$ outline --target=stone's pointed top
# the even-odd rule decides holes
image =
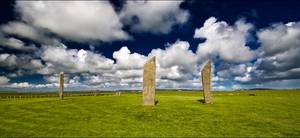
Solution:
[[[211,65],[212,61],[210,60],[208,60],[205,62],[204,63],[202,66],[202,70],[206,67],[210,65]]]
[[[148,60],[146,62],[144,66],[145,66],[151,63],[151,62],[155,62],[156,61],[156,57],[154,56],[152,57]]]
[[[207,63],[211,63],[212,62],[209,58],[206,62]]]
[[[64,74],[64,72],[60,72],[60,74]]]
[[[205,63],[206,64],[210,64],[212,62],[209,58]]]
[[[147,61],[149,62],[156,59],[156,57],[154,56],[152,57]]]

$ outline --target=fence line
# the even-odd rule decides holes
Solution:
[[[50,94],[18,94],[12,95],[14,94],[8,95],[10,94],[4,95],[0,95],[0,99],[13,100],[27,99],[36,98],[51,98],[55,97],[59,98],[59,95],[54,93]],[[121,92],[117,92],[113,93],[114,92],[109,93],[93,92],[88,92],[86,93],[64,93],[64,97],[69,97],[86,96],[96,96],[113,95],[120,96],[121,94]]]

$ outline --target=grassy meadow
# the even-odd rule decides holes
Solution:
[[[136,137],[161,136],[180,137],[211,136],[247,136],[251,137],[280,136],[300,137],[300,90],[266,90],[264,91],[215,92],[213,94],[214,104],[202,104],[202,92],[182,92],[160,91],[156,93],[157,105],[153,107],[146,107],[142,106],[142,97],[141,93],[122,93],[121,96],[110,95],[96,96],[84,96],[66,97],[61,101],[56,97],[18,99],[12,100],[0,99],[0,137],[25,137],[30,136],[39,137],[44,136],[48,137],[59,136],[82,137],[83,136],[101,136],[105,137],[118,136],[132,136]]]

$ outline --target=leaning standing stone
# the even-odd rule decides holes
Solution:
[[[155,87],[156,83],[155,80],[156,68],[155,57],[152,57],[151,59],[147,61],[148,62],[144,65],[143,82],[143,105],[147,105],[154,106],[155,104]]]
[[[211,87],[211,61],[208,61],[204,66],[201,73],[202,81],[203,93],[204,99],[204,103],[212,103]]]

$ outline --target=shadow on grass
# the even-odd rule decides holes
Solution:
[[[157,105],[159,101],[157,100],[155,100],[155,105]]]
[[[200,99],[196,101],[199,101],[197,102],[205,103],[204,99]]]

